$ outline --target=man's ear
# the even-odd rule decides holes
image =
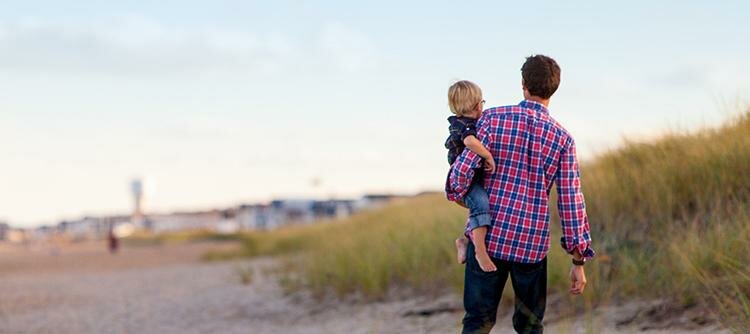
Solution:
[[[524,81],[522,79],[522,90],[524,97],[524,98],[528,98],[530,95],[529,91],[528,93],[528,88],[526,86]]]

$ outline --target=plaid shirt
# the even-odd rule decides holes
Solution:
[[[585,258],[594,257],[594,252],[590,247],[591,241],[583,194],[580,188],[579,170],[573,138],[561,125],[551,118],[546,107],[536,102],[525,100],[517,105],[492,108],[485,111],[477,124],[478,138],[496,159],[497,169],[493,174],[485,174],[484,185],[488,193],[493,224],[488,231],[486,239],[488,252],[491,257],[514,262],[530,263],[542,260],[549,250],[549,223],[548,198],[553,182],[557,184],[559,210],[563,233],[561,244],[568,253],[577,248]],[[475,168],[481,167],[481,157],[469,150],[465,150],[452,166],[446,189],[448,200],[461,201],[470,187]]]

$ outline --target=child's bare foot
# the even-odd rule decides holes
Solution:
[[[479,252],[475,256],[481,268],[484,272],[493,272],[497,270],[496,266],[494,264],[491,259],[486,252]]]
[[[467,242],[466,238],[462,237],[456,239],[455,242],[457,250],[457,259],[460,264],[464,264],[466,262]]]

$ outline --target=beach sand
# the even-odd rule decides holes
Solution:
[[[25,247],[0,244],[0,333],[459,333],[462,314],[460,296],[450,294],[437,297],[423,297],[397,301],[360,304],[352,303],[318,302],[301,294],[284,295],[272,270],[277,262],[269,258],[223,262],[203,262],[200,258],[207,250],[234,247],[231,243],[205,242],[155,246],[123,247],[118,254],[110,255],[101,241],[53,247],[48,244]],[[649,305],[632,303],[627,305],[598,309],[596,314],[578,318],[562,318],[547,324],[546,333],[636,333],[647,327],[641,322],[618,327],[617,323],[642,312]],[[648,333],[717,333],[715,327],[704,327],[691,330],[685,328],[652,330]],[[512,333],[510,313],[507,309],[500,317],[493,333]],[[252,271],[250,284],[242,284],[240,270]]]

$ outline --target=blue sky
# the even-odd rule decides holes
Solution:
[[[740,1],[715,3],[687,1],[608,3],[542,1],[510,5],[493,2],[355,2],[249,1],[72,1],[1,1],[0,9],[0,150],[3,160],[0,176],[0,219],[27,226],[88,214],[124,213],[132,207],[127,183],[134,177],[144,177],[149,184],[145,207],[152,211],[211,208],[280,197],[347,197],[369,192],[411,192],[440,189],[445,178],[446,89],[456,79],[470,79],[482,86],[488,106],[517,103],[521,98],[519,69],[525,56],[539,52],[556,58],[563,70],[563,83],[551,103],[551,113],[575,135],[583,161],[627,138],[650,138],[670,129],[692,129],[721,122],[746,104],[750,87],[750,4]]]

